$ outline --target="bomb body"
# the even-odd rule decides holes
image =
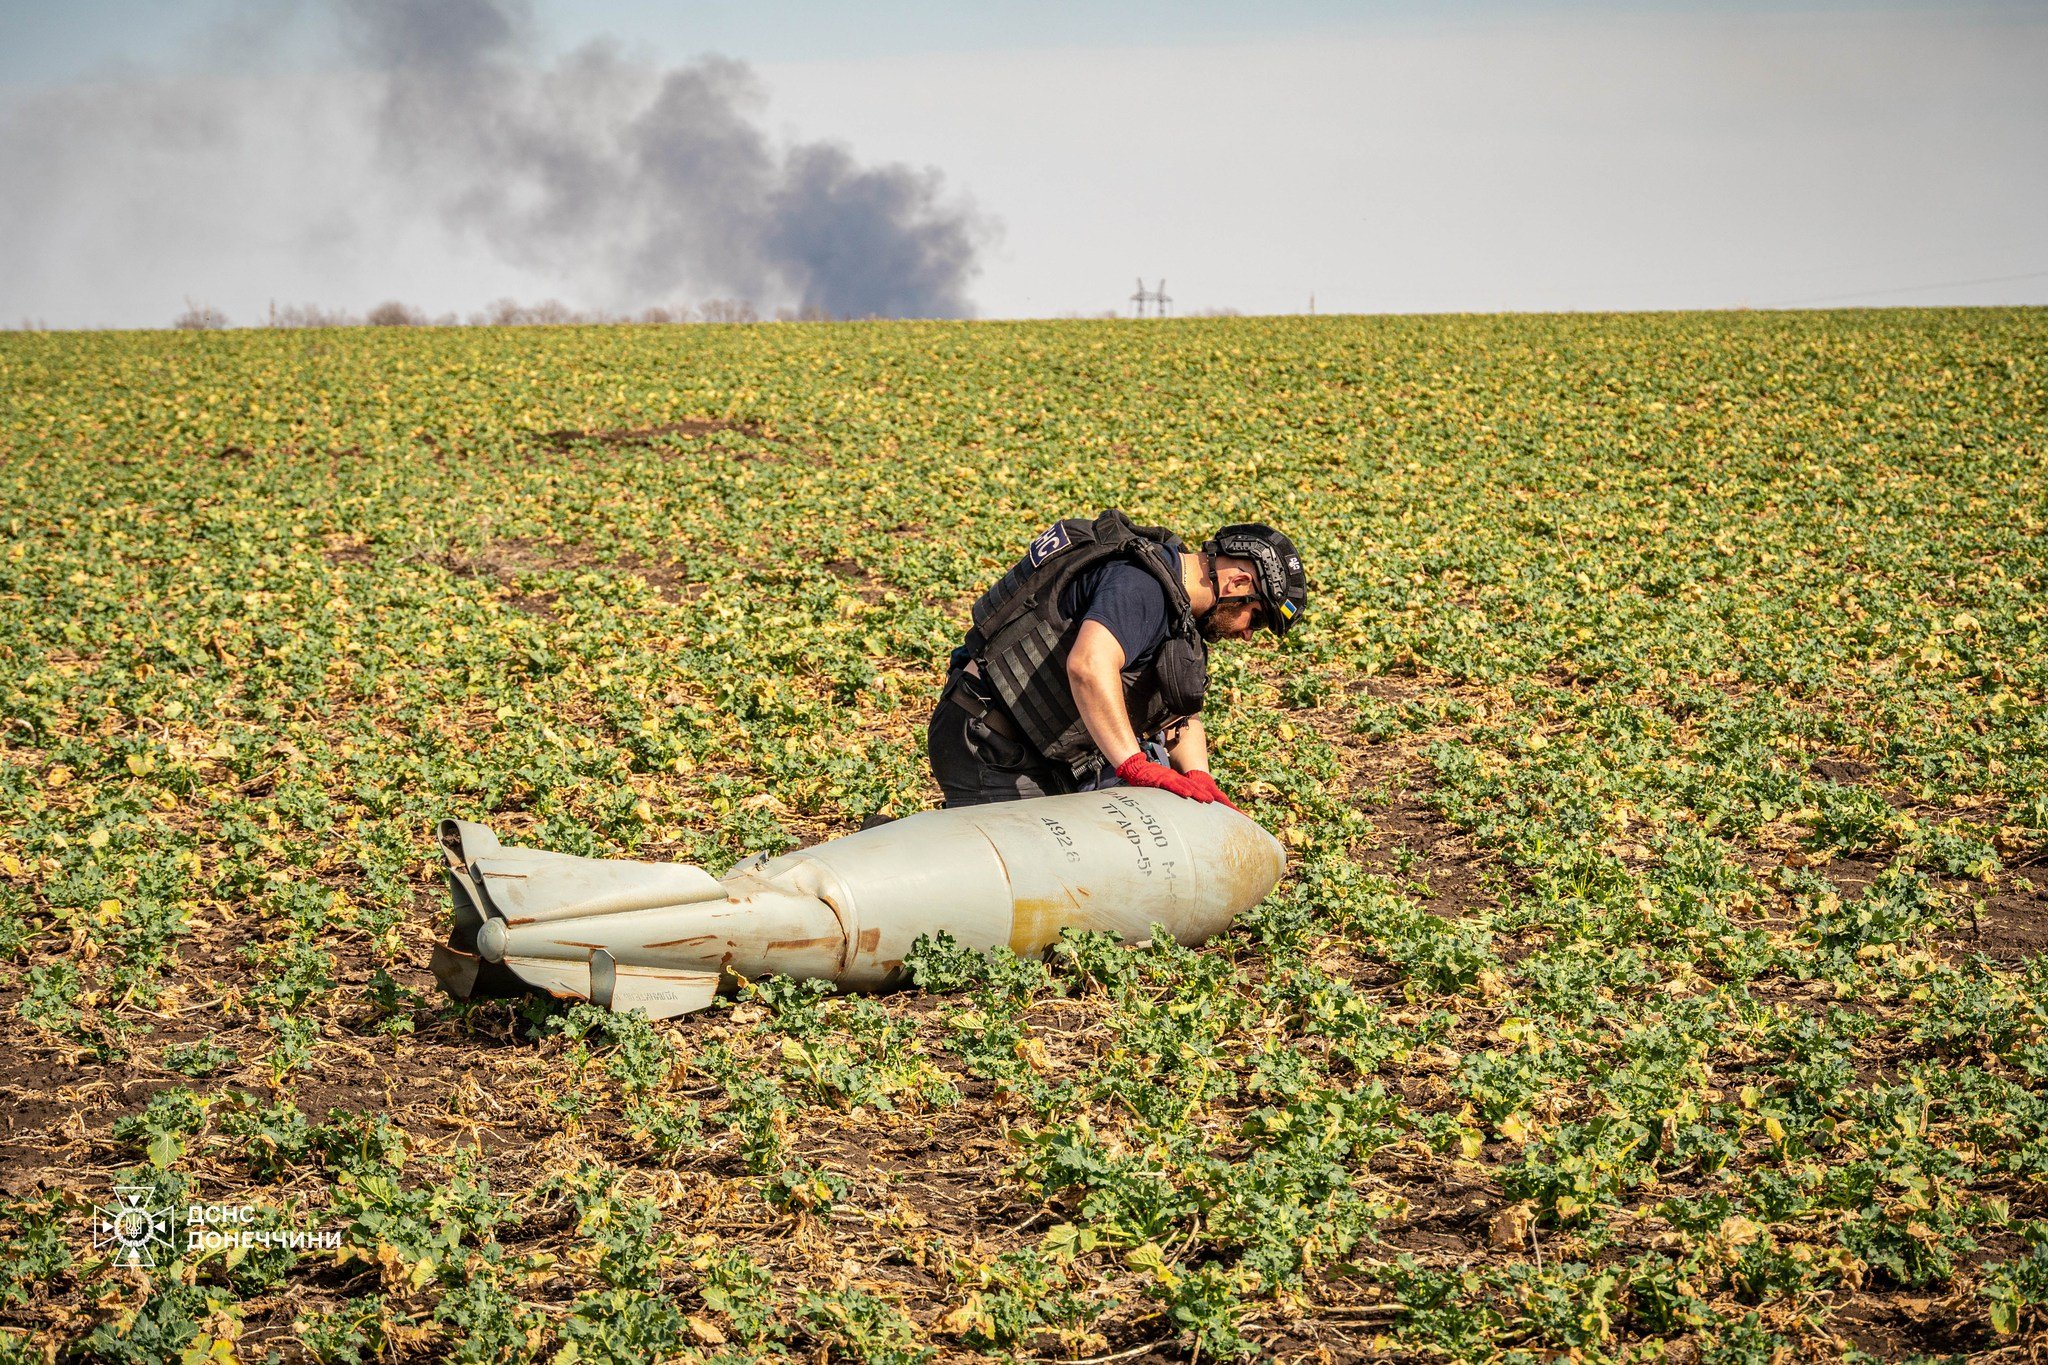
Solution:
[[[964,946],[1037,955],[1067,928],[1108,932],[1126,944],[1147,938],[1156,923],[1184,945],[1203,943],[1270,892],[1285,869],[1282,847],[1256,823],[1223,805],[1199,803],[1149,788],[1118,789],[922,813],[778,857],[748,859],[718,878],[693,866],[584,858],[501,845],[483,826],[449,819],[439,829],[455,906],[455,931],[435,953],[434,974],[459,997],[533,990],[663,1017],[705,1007],[725,982],[771,974],[826,979],[853,989],[885,989],[905,981],[904,959],[919,936],[947,933]]]

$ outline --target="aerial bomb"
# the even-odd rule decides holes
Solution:
[[[947,933],[965,947],[1038,955],[1067,928],[1108,932],[1127,944],[1149,938],[1157,924],[1184,946],[1206,942],[1270,892],[1286,868],[1281,844],[1253,821],[1225,805],[1200,803],[1151,788],[1115,787],[1099,791],[921,813],[780,856],[756,855],[716,877],[697,866],[588,858],[502,845],[486,827],[450,818],[438,826],[455,909],[451,939],[435,949],[432,970],[445,989],[458,998],[539,992],[661,1018],[705,1008],[725,984],[769,974],[829,980],[851,989],[885,989],[905,982],[904,959],[919,936]]]

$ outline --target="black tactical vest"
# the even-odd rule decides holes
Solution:
[[[1083,772],[1101,761],[1072,696],[1065,668],[1080,623],[1060,614],[1062,592],[1077,574],[1119,557],[1145,568],[1162,584],[1168,599],[1169,635],[1143,667],[1126,667],[1122,674],[1126,705],[1136,733],[1143,738],[1171,722],[1199,713],[1206,684],[1206,651],[1179,573],[1166,571],[1153,545],[1184,553],[1184,543],[1163,528],[1138,526],[1114,508],[1093,519],[1063,519],[1038,536],[1017,564],[974,603],[966,648],[1030,745],[1045,757]]]

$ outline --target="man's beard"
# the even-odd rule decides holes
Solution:
[[[1222,638],[1218,632],[1215,619],[1216,613],[1213,607],[1210,612],[1199,618],[1197,622],[1199,635],[1207,643],[1215,643]]]

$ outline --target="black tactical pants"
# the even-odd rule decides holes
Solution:
[[[928,724],[928,758],[949,808],[1069,793],[1122,785],[1115,772],[1105,765],[1090,775],[1077,778],[1067,764],[1048,761],[1020,740],[998,732],[945,694],[936,707]],[[1145,753],[1159,763],[1168,762],[1165,748],[1154,739],[1142,742]]]
[[[1067,793],[1082,788],[1067,765],[1050,763],[1019,740],[995,733],[984,720],[972,716],[948,695],[938,703],[928,725],[928,757],[949,808]]]

